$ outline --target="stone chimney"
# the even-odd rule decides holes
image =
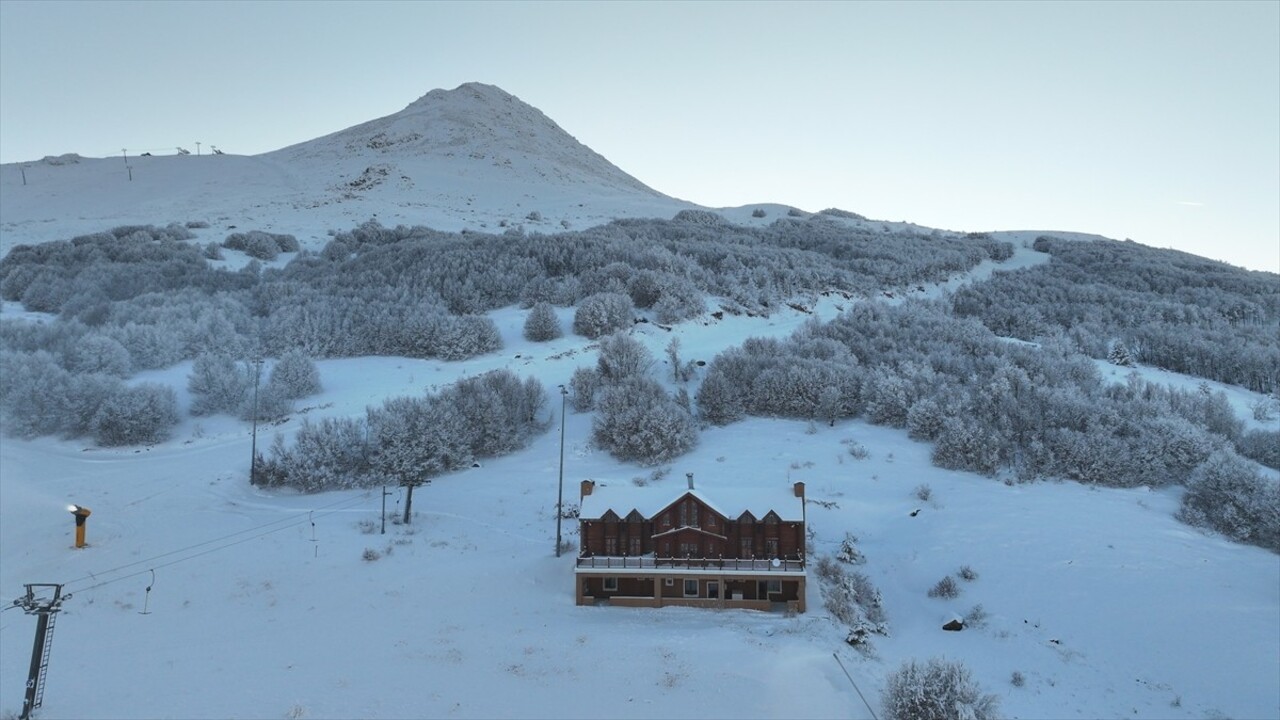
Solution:
[[[582,480],[580,488],[580,500],[592,494],[595,484],[594,480]]]
[[[691,472],[686,473],[687,482],[689,491],[694,489],[694,474]]]
[[[795,496],[799,498],[803,501],[805,497],[805,483],[799,481],[794,483],[794,492]]]

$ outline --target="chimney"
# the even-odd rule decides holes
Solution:
[[[795,496],[803,500],[804,500],[805,496],[805,482],[794,482],[794,492]]]
[[[689,491],[694,489],[694,482],[693,478],[694,476],[692,472],[688,472],[690,473],[686,473],[687,482]]]
[[[592,494],[595,484],[593,480],[582,480],[580,487],[580,500]]]

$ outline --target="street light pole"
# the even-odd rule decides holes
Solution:
[[[561,557],[561,530],[563,511],[563,488],[564,466],[565,422],[565,414],[566,400],[568,392],[564,385],[559,385],[562,399],[559,476],[558,492],[556,534],[556,546],[555,551],[556,557]]]
[[[255,357],[253,361],[255,369],[254,380],[254,390],[252,428],[251,461],[251,467],[250,478],[251,486],[256,484],[256,435],[258,416],[258,394],[261,365],[263,361],[261,357]]]

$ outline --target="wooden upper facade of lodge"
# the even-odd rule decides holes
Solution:
[[[771,492],[746,491],[733,493],[732,506],[695,488],[690,474],[687,489],[676,493],[662,489],[586,481],[582,482],[579,526],[581,543],[575,571],[578,604],[601,603],[640,606],[689,605],[767,609],[780,605],[796,611],[804,611],[805,565],[805,505],[803,482]]]

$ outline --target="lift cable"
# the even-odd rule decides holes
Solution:
[[[151,570],[167,567],[258,538],[311,521],[315,510],[286,517],[223,536],[95,573],[64,583],[68,586],[89,581],[97,581],[100,576],[112,574],[144,564],[147,568],[99,582],[74,591],[84,592],[123,580],[145,574]],[[367,491],[356,496],[342,499],[317,508],[324,511],[317,516],[324,517],[337,512],[362,500],[366,500],[371,496]],[[158,560],[175,555],[183,556],[164,563],[153,564]],[[229,542],[233,538],[265,529],[271,529]],[[194,550],[211,545],[215,546],[193,554],[186,554]]]

